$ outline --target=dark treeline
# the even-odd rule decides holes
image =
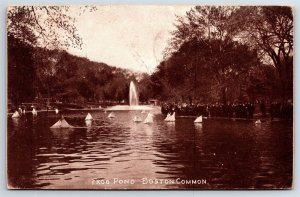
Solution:
[[[48,41],[54,40],[51,48],[56,48],[57,43],[68,47],[68,43],[59,42],[59,35],[46,32],[56,25],[58,29],[71,29],[66,33],[74,45],[81,46],[81,40],[76,33],[76,28],[70,19],[64,13],[68,12],[61,7],[45,6],[38,7],[23,6],[10,9],[8,13],[8,95],[9,101],[15,105],[40,99],[72,103],[99,102],[103,101],[128,102],[128,96],[129,84],[131,80],[135,81],[138,87],[140,101],[145,102],[152,97],[161,101],[192,104],[199,103],[205,104],[218,102],[224,105],[229,103],[265,101],[269,103],[274,102],[291,102],[293,98],[293,15],[291,7],[273,6],[260,7],[250,6],[245,7],[215,6],[196,6],[187,12],[185,16],[178,17],[175,24],[176,30],[172,33],[172,37],[165,52],[165,58],[151,75],[143,74],[135,74],[130,71],[91,61],[86,58],[75,56],[61,50],[51,50],[39,46],[48,45]],[[43,17],[38,17],[48,10],[56,14],[57,20],[49,16],[47,20],[51,22],[45,29],[41,28]],[[34,32],[40,32],[41,36],[37,36]],[[44,43],[38,44],[41,39]],[[64,23],[58,22],[64,19]],[[67,25],[61,28],[61,24]],[[57,32],[54,28],[52,32]]]
[[[69,104],[73,102],[74,106],[85,107],[87,103],[116,102],[128,102],[128,92],[130,80],[137,82],[147,74],[139,73],[135,73],[131,71],[110,66],[104,63],[99,63],[91,61],[86,58],[72,55],[64,51],[71,47],[81,49],[83,42],[79,34],[75,23],[76,19],[69,14],[70,6],[10,6],[7,11],[7,32],[8,54],[8,102],[12,104],[11,107],[16,108],[22,103],[27,103],[36,102],[40,104],[50,104],[56,101]],[[85,12],[93,12],[98,9],[93,6],[81,6],[79,15]],[[140,99],[143,103],[146,94],[140,93]]]
[[[141,78],[142,74],[130,72],[129,70],[122,69],[110,66],[104,63],[99,63],[91,61],[85,58],[72,55],[64,51],[50,50],[34,47],[27,45],[12,37],[8,37],[8,97],[10,102],[16,106],[24,102],[31,102],[35,101],[44,102],[48,101],[53,102],[73,103],[82,104],[88,102],[93,102],[97,103],[105,101],[124,102],[128,102],[128,94],[129,84],[131,80],[135,80]]]
[[[183,103],[179,104],[171,103],[166,103],[162,104],[161,111],[164,115],[176,113],[176,116],[197,116],[212,117],[229,118],[233,118],[252,119],[255,117],[261,117],[263,118],[270,117],[271,119],[275,118],[279,118],[288,120],[292,120],[293,116],[293,104],[290,102],[285,102],[281,103],[273,101],[268,107],[263,100],[261,103],[255,104],[249,102],[241,103],[243,102],[227,103],[228,104],[217,103],[207,104],[199,103],[193,104],[195,103],[189,104]]]
[[[205,103],[212,103],[219,102],[224,104],[236,102],[253,102],[261,100],[271,101],[284,101],[291,100],[293,96],[293,24],[292,8],[288,7],[271,6],[267,7],[260,7],[200,6],[196,6],[183,16],[177,18],[176,29],[166,51],[166,57],[159,65],[151,77],[153,95],[163,101],[194,103],[200,102]]]

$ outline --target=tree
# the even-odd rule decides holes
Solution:
[[[7,11],[7,30],[8,36],[12,36],[17,39],[32,46],[36,46],[49,48],[56,49],[64,47],[81,47],[82,41],[77,31],[75,24],[76,21],[74,17],[70,16],[69,12],[70,6],[10,6]],[[85,12],[87,10],[92,11],[96,9],[95,7],[87,6],[81,6],[80,8],[81,12]]]
[[[267,62],[271,60],[278,73],[281,86],[281,98],[283,99],[292,98],[293,76],[293,12],[291,7],[277,6],[263,6],[255,7],[241,7],[236,14],[234,19],[236,24],[241,28],[240,37],[250,46],[259,49],[262,57]]]
[[[181,77],[190,79],[186,81],[192,88],[184,89],[189,91],[193,90],[194,92],[198,90],[197,94],[203,97],[214,89],[220,92],[219,97],[223,103],[227,103],[227,93],[229,86],[235,85],[242,76],[248,71],[250,67],[254,67],[260,64],[256,49],[251,49],[246,45],[235,40],[235,36],[239,33],[237,26],[230,22],[237,11],[237,7],[219,6],[220,7],[210,6],[197,6],[188,12],[185,17],[178,17],[176,29],[173,33],[173,37],[167,52],[167,58],[166,62],[172,65],[178,65],[171,67],[174,69],[166,69],[172,73],[173,79],[171,78],[172,83],[176,86],[176,82],[180,82]]]
[[[9,55],[8,58],[8,68],[16,68],[14,69],[8,69],[9,86],[13,88],[11,92],[14,92],[14,96],[9,97],[15,101],[22,102],[27,99],[28,93],[34,91],[38,93],[44,90],[48,92],[47,96],[49,99],[52,86],[49,85],[56,79],[56,75],[60,65],[58,63],[63,53],[59,52],[63,49],[71,47],[81,47],[82,41],[77,31],[75,24],[75,19],[69,13],[70,6],[10,6],[7,11],[7,30]],[[21,87],[17,88],[18,81],[14,79],[23,79],[22,83],[24,87],[31,85],[33,90],[27,90],[27,95],[23,93]],[[94,7],[86,6],[80,8],[82,13],[87,10],[95,10]],[[28,54],[26,63],[20,61],[14,61],[17,59],[25,59],[24,54]],[[23,73],[21,72],[23,68],[33,73]],[[39,85],[40,82],[44,82],[45,87]],[[17,51],[12,55],[11,49]],[[26,74],[28,78],[23,78],[24,74]],[[23,51],[22,53],[18,53],[18,51]],[[14,44],[19,42],[19,45]],[[19,99],[16,94],[20,96]],[[28,63],[31,57],[30,63]]]
[[[237,32],[235,27],[228,23],[234,15],[238,7],[226,6],[195,6],[183,17],[177,16],[177,20],[175,26],[176,30],[172,32],[173,37],[172,38],[169,45],[166,50],[165,57],[173,53],[171,52],[177,51],[185,43],[195,39],[202,42],[207,45],[208,49],[210,47],[206,41],[215,40],[225,41],[232,38]]]
[[[31,101],[35,96],[34,81],[36,78],[35,69],[33,65],[34,60],[33,57],[33,48],[26,44],[13,37],[8,37],[8,42],[10,43],[8,46],[8,61],[9,59],[8,68],[8,97],[13,104],[17,107],[20,103],[25,102]]]

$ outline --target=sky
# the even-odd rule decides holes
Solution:
[[[175,30],[176,15],[183,16],[193,7],[191,6],[157,6],[143,5],[137,6],[115,5],[113,6],[97,6],[97,10],[92,12],[85,12],[79,16],[75,6],[72,9],[73,16],[76,20],[76,25],[79,34],[82,38],[83,44],[82,49],[71,48],[67,50],[73,54],[85,57],[93,61],[106,63],[109,65],[129,69],[135,71],[140,71],[149,73],[153,72],[162,59],[164,51],[171,36],[171,31]]]

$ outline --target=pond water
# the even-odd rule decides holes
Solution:
[[[51,125],[58,121],[59,116],[52,112],[39,113],[37,117],[28,114],[15,120],[8,116],[7,135],[7,161],[8,183],[13,188],[77,189],[220,189],[249,188],[291,188],[293,169],[293,131],[292,124],[281,121],[273,122],[266,120],[260,125],[255,125],[253,120],[206,120],[201,124],[194,124],[192,118],[178,118],[175,123],[165,123],[163,114],[154,114],[154,122],[150,124],[136,123],[131,120],[137,114],[145,119],[146,115],[139,112],[115,112],[117,118],[111,119],[107,118],[107,113],[102,112],[90,111],[95,120],[87,127],[84,120],[87,112],[77,111],[64,113],[67,121],[78,128],[66,129],[49,129]]]

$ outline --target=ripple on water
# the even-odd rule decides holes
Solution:
[[[174,188],[210,188],[214,189],[225,188],[285,188],[291,186],[292,181],[293,141],[292,128],[284,123],[266,121],[259,128],[251,121],[206,120],[200,125],[195,125],[192,119],[179,119],[174,123],[165,123],[161,114],[154,116],[154,123],[150,125],[142,124],[137,124],[131,121],[136,112],[117,112],[117,117],[110,121],[105,113],[92,111],[91,113],[94,119],[90,128],[59,130],[44,129],[57,121],[57,116],[39,114],[39,121],[34,121],[28,116],[27,122],[22,119],[15,123],[8,119],[8,172],[14,185],[22,187],[19,177],[28,180],[28,188],[93,188],[90,183],[93,178],[110,179],[114,177],[140,179],[144,177],[161,179],[171,178],[192,179],[203,178],[207,179],[207,185],[180,185],[174,184],[150,185],[132,185],[132,189],[143,188],[163,188],[167,189]],[[87,112],[82,113],[74,112],[66,112],[66,118],[70,124],[85,127],[84,118]],[[15,157],[25,162],[14,163]],[[127,186],[117,185],[122,188]],[[100,186],[95,189],[105,188]],[[31,120],[32,124],[27,123]]]

